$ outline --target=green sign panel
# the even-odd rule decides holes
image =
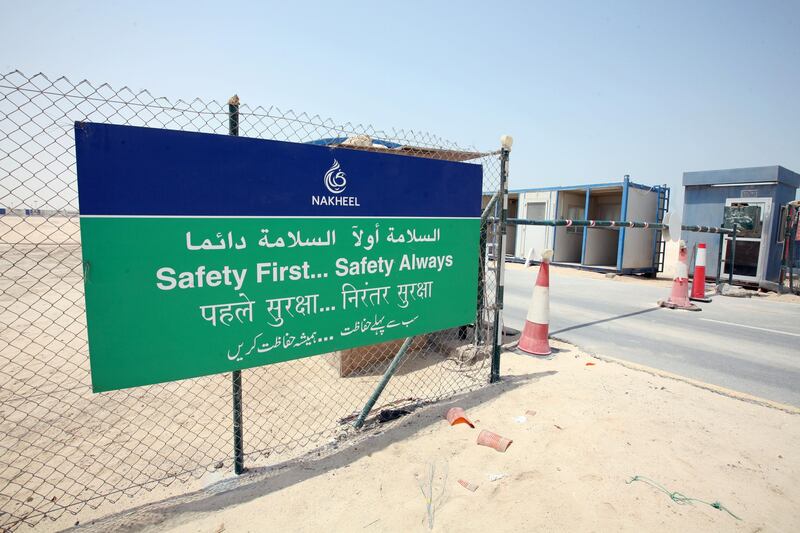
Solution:
[[[93,390],[98,392],[231,371],[392,340],[472,323],[476,311],[480,190],[480,166],[287,143],[116,126],[80,124],[76,128],[87,315]],[[449,195],[464,204],[455,206],[441,192],[464,185],[465,190]]]

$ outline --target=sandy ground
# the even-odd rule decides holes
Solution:
[[[433,531],[799,531],[800,522],[800,414],[737,399],[678,380],[591,357],[557,341],[560,351],[551,360],[508,354],[503,359],[504,382],[416,412],[390,430],[327,456],[252,475],[252,483],[226,492],[224,483],[184,501],[170,501],[96,523],[88,528],[97,531],[124,527],[152,531],[208,532],[241,531],[429,531],[426,501],[421,490],[432,477],[435,500],[432,516]],[[626,483],[635,475],[647,477],[683,495],[722,504],[742,520],[700,503],[680,505],[646,482]],[[475,444],[479,430],[488,428],[514,441],[505,454]],[[452,405],[464,406],[477,427],[448,426],[442,416]],[[458,484],[459,478],[479,486],[473,493]]]
[[[787,294],[789,293],[780,294],[773,292],[761,292],[759,296],[768,298],[772,301],[776,301],[784,303],[789,303],[800,304],[800,294]]]

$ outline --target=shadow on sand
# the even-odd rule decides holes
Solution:
[[[68,530],[70,531],[131,531],[158,525],[168,520],[176,519],[180,522],[181,515],[212,512],[255,499],[341,467],[407,438],[435,423],[440,423],[445,412],[451,407],[457,405],[467,410],[492,400],[506,392],[553,375],[557,371],[547,371],[506,377],[500,382],[475,391],[454,396],[444,401],[429,405],[391,424],[374,425],[338,446],[314,450],[297,459],[273,466],[253,468],[238,478],[222,480],[202,490],[171,498],[98,519]]]

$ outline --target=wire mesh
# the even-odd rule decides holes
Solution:
[[[189,490],[210,475],[224,475],[232,470],[231,376],[224,374],[92,395],[91,390],[85,316],[73,128],[74,121],[88,121],[224,134],[229,130],[226,102],[170,100],[141,91],[36,75],[30,77],[16,71],[0,75],[0,374],[0,529],[13,530],[24,524],[33,526],[48,518],[57,526],[69,525],[86,510],[120,510],[166,494],[158,489],[173,485],[172,492]],[[246,467],[276,464],[332,442],[346,441],[353,418],[366,401],[402,341],[396,341],[242,371],[245,462]],[[379,400],[374,415],[388,407],[412,407],[486,385],[489,378],[488,342],[493,338],[490,316],[495,277],[476,251],[476,268],[482,268],[480,293],[485,295],[475,325],[416,337],[405,360]],[[500,168],[497,154],[466,150],[430,134],[403,130],[382,130],[269,107],[240,106],[240,136],[298,142],[320,141],[371,151],[387,146],[405,155],[469,161],[483,165],[485,192],[498,189]]]

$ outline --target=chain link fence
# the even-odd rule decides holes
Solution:
[[[0,527],[7,531],[53,519],[52,527],[70,526],[85,515],[112,512],[201,486],[203,480],[228,476],[232,469],[231,378],[225,374],[92,395],[84,306],[73,126],[75,120],[224,134],[228,134],[228,109],[225,101],[172,101],[140,91],[37,75],[30,77],[16,71],[0,76],[0,452]],[[397,341],[242,371],[245,467],[269,466],[348,438],[355,417],[369,397],[401,343]],[[476,250],[476,268],[482,268],[477,325],[416,337],[408,355],[382,395],[370,418],[374,422],[385,408],[411,408],[486,385],[489,380],[494,292],[494,271]],[[465,160],[483,165],[485,191],[496,191],[501,178],[498,152],[482,153],[461,148],[434,135],[404,130],[382,130],[269,107],[253,107],[240,105],[240,136],[347,146],[357,149],[392,149],[410,156]],[[491,244],[494,237],[484,223],[482,228]]]

